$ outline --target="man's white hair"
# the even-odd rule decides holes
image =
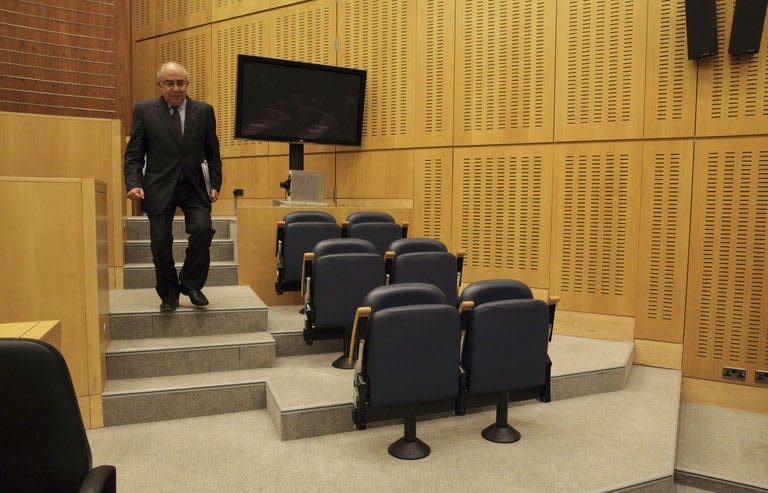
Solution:
[[[169,66],[173,65],[182,71],[186,79],[188,79],[188,73],[185,67],[179,63],[171,61],[172,62],[167,62],[161,65],[156,72],[156,76],[157,82],[160,82],[164,72]]]

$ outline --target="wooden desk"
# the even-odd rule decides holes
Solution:
[[[41,340],[55,347],[61,352],[61,326],[60,321],[56,320],[51,321],[22,322],[8,323],[0,323],[0,337],[7,338],[15,338],[36,339]]]

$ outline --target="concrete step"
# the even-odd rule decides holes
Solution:
[[[236,370],[271,367],[275,358],[275,341],[266,331],[249,333],[186,337],[122,340],[113,340],[107,349],[106,357],[107,379],[139,378]]]
[[[194,307],[186,296],[181,295],[179,308],[174,313],[160,313],[159,308],[160,300],[154,289],[127,289],[110,291],[110,328],[112,340],[172,337],[183,337],[263,331],[267,330],[268,318],[268,310],[264,303],[249,286],[211,286],[203,290],[211,304],[203,309]]]
[[[237,371],[204,373],[200,374],[117,380],[107,380],[103,394],[103,404],[104,426],[111,426],[227,413],[266,408],[266,381],[258,370],[241,370]]]
[[[152,263],[152,254],[149,240],[130,240],[125,242],[124,252],[126,264],[143,263]],[[214,238],[209,249],[210,253],[210,257],[212,261],[235,261],[235,249],[234,240],[230,239],[218,239]],[[183,260],[187,246],[187,239],[175,239],[173,246],[173,254],[175,259]]]
[[[149,222],[147,216],[130,216],[125,218],[125,236],[126,240],[149,240]],[[235,227],[236,221],[235,217],[223,216],[212,217],[212,225],[216,233],[214,238],[219,239],[231,239],[235,237]],[[173,236],[176,238],[186,238],[186,235],[183,216],[175,216],[173,223]]]
[[[269,330],[276,342],[277,357],[327,353],[336,353],[340,354],[343,350],[343,344],[341,339],[316,340],[310,345],[306,344],[303,337],[303,331],[305,316],[299,312],[301,305],[270,306],[268,315],[269,325]]]
[[[124,285],[124,289],[137,289],[154,287],[156,282],[154,267],[152,263],[138,263],[134,264],[126,264],[123,269]],[[206,286],[228,286],[237,285],[237,263],[232,261],[212,261],[210,265],[208,278],[206,282]],[[179,257],[176,265],[177,273],[181,270],[183,260]]]

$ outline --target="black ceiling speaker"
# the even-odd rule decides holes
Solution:
[[[688,48],[688,59],[698,59],[710,56],[716,55],[718,51],[717,42],[716,9],[715,0],[686,0],[685,3],[687,38]]]
[[[731,54],[751,54],[759,51],[768,0],[736,0],[728,52]]]

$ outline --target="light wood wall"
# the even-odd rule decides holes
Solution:
[[[106,377],[104,355],[108,341],[109,301],[107,263],[107,189],[105,184],[91,179],[0,177],[0,208],[3,212],[4,234],[0,240],[0,268],[6,281],[0,284],[0,321],[5,323],[55,319],[61,321],[61,350],[67,362],[86,426],[102,427],[101,395]]]
[[[123,238],[123,219],[125,208],[122,163],[122,129],[120,120],[0,112],[0,147],[6,152],[6,156],[0,163],[0,176],[76,178],[93,178],[106,184],[107,219],[105,226],[108,231],[108,264],[111,279],[119,278],[124,261]]]
[[[555,325],[565,333],[638,340],[639,363],[682,368],[687,378],[721,380],[720,367],[738,364],[749,369],[745,384],[759,387],[752,370],[768,366],[768,288],[763,257],[766,161],[768,146],[768,35],[758,55],[733,57],[727,51],[734,0],[717,0],[719,55],[699,62],[686,59],[684,0],[527,0],[522,2],[507,0],[385,0],[202,2],[200,11],[179,13],[174,21],[161,19],[147,0],[136,3],[134,74],[151,74],[166,54],[206,72],[207,89],[191,94],[214,101],[222,127],[225,186],[216,213],[232,213],[231,187],[245,188],[242,204],[262,205],[280,194],[275,184],[287,174],[286,146],[233,140],[235,54],[239,52],[360,68],[369,71],[362,148],[308,146],[307,168],[326,171],[332,184],[327,194],[339,202],[413,208],[413,233],[443,239],[452,250],[467,250],[466,280],[511,276],[561,297],[562,316]],[[722,329],[728,342],[723,350],[707,347],[708,324]],[[150,82],[134,85],[136,99],[156,96]],[[210,39],[206,51],[195,39]],[[718,233],[722,223],[730,233]]]

